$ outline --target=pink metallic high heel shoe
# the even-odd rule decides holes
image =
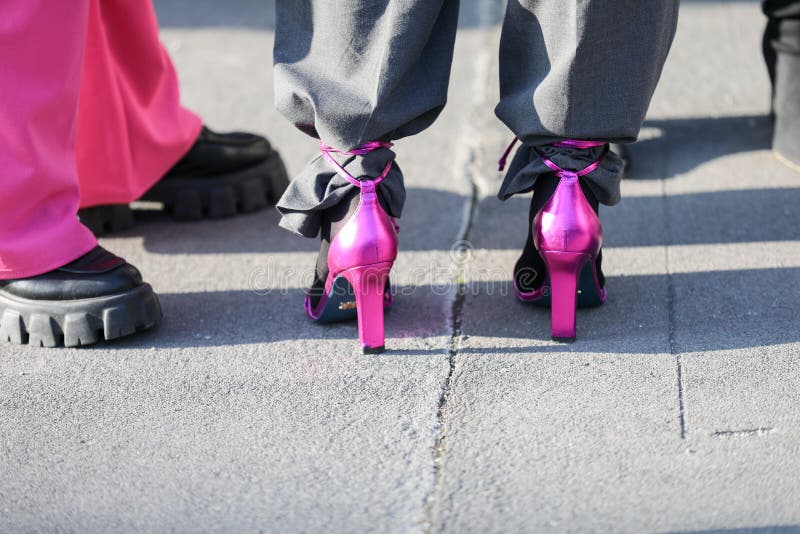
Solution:
[[[523,291],[514,283],[515,294],[520,301],[538,304],[551,304],[551,337],[558,341],[573,341],[576,336],[576,310],[578,303],[589,306],[600,304],[606,300],[606,292],[599,280],[597,269],[597,260],[602,242],[602,227],[597,215],[581,189],[579,178],[595,170],[604,158],[605,152],[600,158],[583,169],[576,171],[563,169],[549,159],[542,157],[543,163],[553,171],[559,181],[553,194],[534,218],[532,224],[532,236],[537,251],[544,261],[547,273],[547,281],[540,287],[532,291]],[[604,142],[595,141],[565,140],[552,146],[568,148],[587,148],[603,146]],[[500,161],[501,166],[514,143],[513,142]]]
[[[387,291],[389,274],[398,252],[397,225],[379,203],[376,187],[387,175],[392,165],[391,160],[378,178],[358,180],[342,168],[329,154],[336,150],[322,144],[322,155],[336,170],[338,174],[360,189],[359,205],[354,213],[332,240],[327,255],[328,272],[323,294],[315,306],[309,294],[305,298],[305,310],[312,319],[319,322],[331,322],[351,319],[357,317],[360,343],[366,355],[384,352],[384,309],[390,307],[392,302],[391,291]],[[353,155],[363,155],[378,148],[391,147],[392,143],[370,142],[346,153]]]

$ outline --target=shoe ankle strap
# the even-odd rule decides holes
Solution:
[[[573,174],[577,176],[583,176],[591,172],[597,168],[607,153],[608,148],[606,148],[598,159],[585,168],[579,171],[571,171],[563,169],[550,160],[540,155],[540,157],[545,165],[555,171],[557,175],[568,174]],[[570,148],[587,149],[607,145],[607,141],[569,139],[564,140],[552,143],[551,146],[559,148]],[[505,167],[508,155],[519,140],[516,136],[506,149],[498,162],[498,170],[502,171]]]
[[[608,141],[588,140],[568,139],[564,139],[564,140],[557,142],[551,144],[551,146],[559,148],[572,148],[585,149],[597,147],[606,145]]]
[[[375,150],[382,148],[390,148],[394,143],[381,141],[370,141],[354,148],[348,151],[344,151],[333,148],[322,142],[320,144],[320,149],[324,159],[330,163],[335,169],[338,174],[354,185],[360,188],[368,182],[372,189],[387,176],[392,166],[393,161],[390,160],[380,175],[374,179],[366,180],[359,180],[346,171],[331,155],[331,153],[336,153],[357,156],[363,156]]]
[[[556,175],[560,177],[569,176],[581,177],[590,173],[598,167],[604,158],[608,151],[608,145],[604,142],[572,140],[565,140],[564,142],[554,143],[552,146],[567,148],[591,148],[601,146],[605,147],[600,156],[594,161],[582,169],[577,171],[565,169],[562,168],[549,159],[539,154],[542,161],[545,165],[554,171]],[[572,143],[581,143],[581,146]]]

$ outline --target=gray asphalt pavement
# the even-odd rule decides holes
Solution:
[[[549,341],[549,312],[518,304],[510,293],[510,273],[526,234],[527,198],[500,203],[494,196],[500,179],[494,163],[512,136],[493,116],[501,8],[496,0],[465,0],[448,106],[432,129],[396,144],[409,188],[401,235],[401,255],[393,274],[402,292],[387,319],[388,353],[372,357],[358,353],[356,324],[316,326],[302,312],[303,289],[310,279],[317,244],[279,230],[274,210],[229,220],[179,224],[151,214],[133,230],[101,242],[139,267],[161,296],[166,322],[147,334],[89,348],[58,350],[0,345],[0,532],[694,532],[800,533],[800,177],[770,154],[769,85],[759,52],[763,21],[757,1],[684,1],[675,43],[639,142],[630,147],[632,160],[619,207],[601,210],[609,301],[603,308],[578,312],[579,341],[567,346]],[[281,118],[272,107],[271,46],[274,22],[269,1],[156,0],[164,40],[179,69],[185,101],[216,129],[247,129],[267,134],[295,173],[318,148]]]

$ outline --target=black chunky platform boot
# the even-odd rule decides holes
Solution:
[[[0,342],[51,347],[62,345],[68,347],[83,346],[128,335],[155,326],[162,318],[159,301],[149,284],[144,283],[138,270],[123,259],[98,246],[88,253],[64,266],[34,277],[10,280],[0,280]]]
[[[197,141],[182,159],[158,182],[139,199],[163,203],[165,209],[175,220],[188,221],[206,218],[221,218],[260,210],[270,204],[275,204],[286,188],[289,182],[285,166],[279,154],[264,137],[244,132],[217,133],[204,126]],[[120,231],[130,228],[134,223],[133,212],[127,204],[91,206],[78,211],[80,220],[97,235]]]

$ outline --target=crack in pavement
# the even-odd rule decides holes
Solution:
[[[465,126],[459,144],[465,148],[455,166],[454,178],[464,180],[471,191],[465,201],[461,225],[451,249],[451,255],[456,265],[456,290],[450,305],[450,327],[451,333],[448,345],[448,370],[436,408],[436,436],[432,452],[434,480],[429,493],[424,500],[424,526],[426,532],[435,532],[441,526],[437,524],[439,512],[438,506],[443,488],[444,464],[446,449],[446,426],[452,388],[455,378],[459,352],[464,338],[462,331],[463,314],[467,298],[467,284],[465,270],[471,259],[472,246],[469,242],[481,195],[478,183],[481,161],[480,155],[483,147],[481,110],[488,105],[492,57],[491,50],[495,49],[499,39],[492,20],[499,20],[497,10],[502,9],[502,5],[491,0],[482,0],[477,5],[478,28],[482,28],[484,44],[473,57],[474,73],[474,84],[470,108],[465,111]]]
[[[469,173],[472,194],[465,205],[465,217],[461,233],[452,250],[457,253],[457,279],[456,292],[451,305],[450,322],[451,334],[448,346],[448,359],[449,369],[437,405],[436,419],[437,435],[433,450],[434,483],[425,503],[426,530],[431,533],[434,529],[434,523],[436,496],[441,488],[446,435],[445,431],[448,402],[452,387],[462,335],[463,310],[467,294],[467,283],[463,276],[464,270],[470,258],[468,241],[478,204],[478,190]],[[474,158],[470,157],[467,165],[472,166]]]
[[[470,113],[465,129],[464,144],[467,148],[462,165],[457,167],[465,178],[470,189],[470,195],[466,200],[462,217],[462,223],[456,240],[451,247],[451,255],[456,265],[456,291],[450,306],[450,327],[451,333],[448,345],[448,373],[443,385],[436,409],[436,438],[432,452],[434,479],[430,492],[424,500],[425,532],[436,532],[437,509],[438,497],[442,489],[448,403],[456,370],[457,360],[462,340],[462,328],[463,312],[467,295],[467,281],[465,277],[465,270],[472,256],[470,252],[472,248],[469,240],[478,207],[480,196],[478,186],[476,182],[478,155],[481,148],[480,131],[474,124],[474,114]],[[488,83],[488,52],[483,62],[477,61],[476,80],[484,80]],[[483,105],[485,91],[476,91],[476,97],[472,102],[473,107]]]

